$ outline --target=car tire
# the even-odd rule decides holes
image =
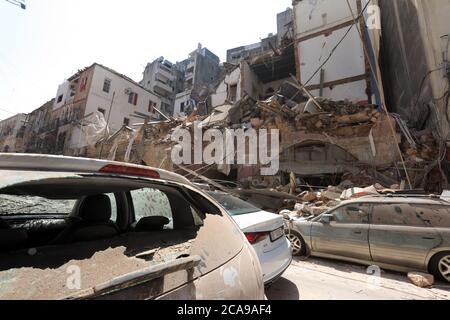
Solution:
[[[289,230],[286,230],[286,236],[291,243],[292,247],[292,252],[293,256],[306,256],[307,251],[306,248],[306,244],[302,236],[297,232],[292,230],[289,233]]]
[[[439,279],[443,280],[444,281],[450,282],[450,251],[446,251],[440,253],[436,255],[430,260],[429,267],[429,271]]]

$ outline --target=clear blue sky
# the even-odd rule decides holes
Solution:
[[[229,0],[225,1],[211,0],[173,0],[169,1],[153,0],[27,0],[27,10],[23,10],[3,0],[0,1],[0,108],[16,113],[21,112],[27,113],[39,107],[55,96],[58,85],[78,70],[98,61],[140,82],[145,64],[162,55],[174,62],[182,60],[201,43],[219,56],[224,61],[227,49],[256,42],[270,33],[276,33],[276,14],[291,6],[292,0]],[[0,120],[9,117],[11,113],[0,110]]]

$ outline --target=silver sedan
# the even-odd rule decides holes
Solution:
[[[441,279],[450,282],[450,203],[439,199],[410,197],[378,197],[372,196],[344,202],[337,207],[317,217],[309,219],[300,218],[292,220],[288,223],[288,237],[291,241],[296,255],[310,255],[320,257],[343,260],[368,265],[377,265],[382,268],[404,272],[415,271],[424,271],[429,272]]]

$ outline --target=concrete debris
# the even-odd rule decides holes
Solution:
[[[327,191],[322,192],[321,197],[321,199],[324,199],[328,201],[337,200],[341,198],[342,192],[339,188],[333,187],[329,187]]]
[[[340,197],[341,200],[347,200],[351,199],[358,198],[369,195],[379,195],[379,194],[375,186],[370,186],[372,187],[362,188],[354,188],[348,189],[343,192]]]
[[[317,194],[314,192],[308,192],[307,194],[303,196],[303,201],[306,202],[313,202],[318,199]]]
[[[406,139],[402,146],[403,150],[406,157],[406,162],[411,166],[419,165],[428,162],[435,161],[438,157],[438,149],[434,138],[431,131],[425,130],[426,131],[417,132],[414,134],[417,140],[418,140],[418,144],[411,145]]]
[[[429,288],[433,286],[434,284],[435,279],[433,275],[424,273],[416,272],[409,272],[408,275],[409,280],[415,285],[421,288]]]

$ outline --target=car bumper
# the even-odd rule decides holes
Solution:
[[[262,254],[259,258],[260,258],[261,266],[263,271],[264,277],[264,284],[267,285],[272,283],[279,279],[286,270],[290,265],[292,261],[291,243],[286,239],[284,243],[276,249],[270,252]]]

